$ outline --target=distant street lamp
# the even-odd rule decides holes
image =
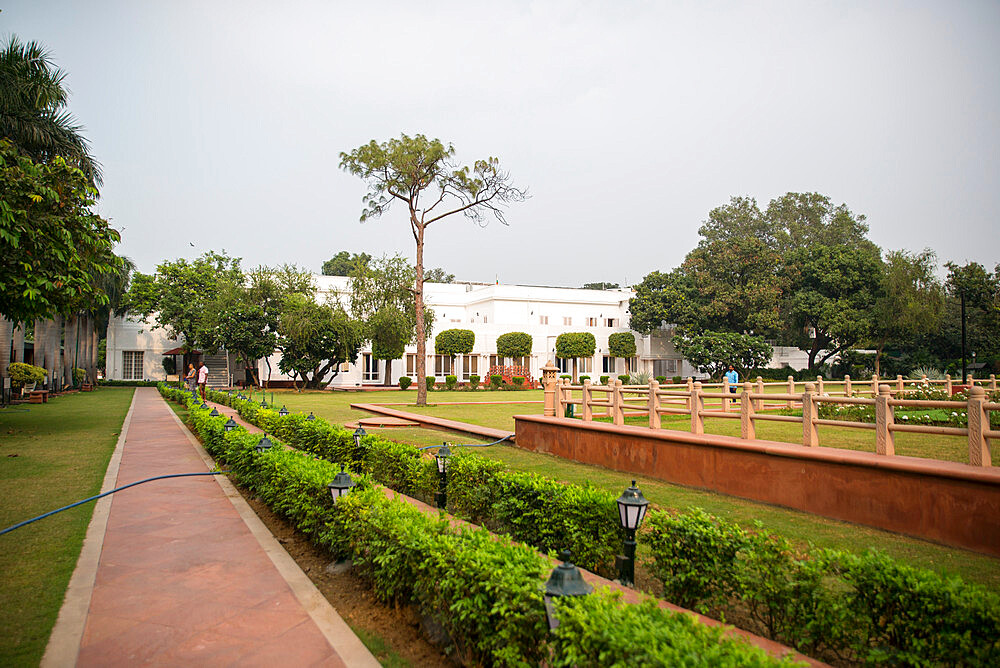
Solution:
[[[224,431],[229,432],[236,428],[238,425],[231,416],[227,421],[224,426]]]
[[[199,408],[206,410],[209,408],[207,404],[204,402],[203,401]]]
[[[279,415],[280,417],[284,417],[288,415],[290,413],[289,412],[285,406],[281,406],[283,407],[279,410]]]
[[[209,415],[211,417],[217,417],[220,415],[215,407],[213,407],[212,410]]]
[[[448,461],[452,455],[448,444],[445,442],[435,455],[435,458],[439,474],[439,490],[435,496],[437,508],[446,509],[447,501],[447,485]]]
[[[343,463],[341,466],[341,470],[327,486],[335,503],[339,500],[338,499],[348,493],[355,484],[350,475],[345,472]]]
[[[635,535],[643,519],[649,503],[636,486],[637,481],[633,480],[631,486],[624,491],[617,501],[621,524],[626,534],[624,545],[624,556],[620,564],[620,579],[623,585],[630,586],[634,585],[636,545]]]
[[[353,437],[356,447],[356,451],[360,458],[361,441],[367,434],[363,427],[359,425],[353,433]]]
[[[315,416],[311,411],[310,413],[306,418],[307,421],[313,421],[317,418]]]
[[[576,597],[588,595],[593,592],[593,587],[584,581],[578,568],[570,562],[571,554],[569,550],[563,550],[560,556],[562,563],[554,569],[545,585],[544,601],[547,619],[550,631],[556,629],[560,623],[555,613],[554,600],[564,597]]]
[[[261,453],[270,449],[273,447],[273,443],[268,439],[266,433],[259,441],[257,445],[255,446],[255,450],[257,453]]]

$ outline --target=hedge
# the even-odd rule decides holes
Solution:
[[[741,640],[724,636],[725,629],[705,627],[688,615],[664,611],[650,601],[640,605],[623,604],[619,598],[606,592],[556,604],[561,624],[554,634],[548,631],[542,598],[543,585],[551,566],[537,551],[481,529],[453,528],[444,516],[432,517],[399,500],[389,499],[373,485],[371,477],[352,469],[357,486],[334,505],[326,486],[339,467],[303,452],[275,447],[261,454],[253,451],[259,437],[240,429],[224,432],[225,416],[212,417],[184,392],[161,384],[161,393],[187,405],[194,428],[211,454],[226,463],[233,478],[315,542],[337,556],[353,558],[356,571],[370,583],[380,601],[411,605],[446,634],[445,643],[464,665],[607,665],[620,657],[632,665],[699,665],[707,661],[717,665],[793,665],[789,659],[779,660]],[[272,421],[270,411],[233,398],[239,409],[253,410],[265,421]],[[377,445],[382,439],[367,437],[366,445]],[[456,462],[470,458],[456,455]]]
[[[401,390],[407,390],[412,383],[412,379],[408,376],[401,376],[398,381]]]

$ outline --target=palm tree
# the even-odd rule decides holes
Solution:
[[[102,184],[100,166],[89,152],[89,143],[80,133],[82,128],[65,108],[69,97],[63,85],[66,74],[53,64],[49,53],[39,44],[33,41],[24,43],[12,35],[0,51],[0,136],[11,141],[21,152],[37,161],[46,161],[56,156],[61,156],[77,165],[94,185]]]

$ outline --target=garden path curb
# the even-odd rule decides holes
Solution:
[[[379,404],[357,403],[352,403],[351,408],[381,415],[403,419],[421,424],[423,426],[481,437],[496,440],[507,438],[513,443],[515,436],[514,432],[419,414],[411,413],[389,408]]]

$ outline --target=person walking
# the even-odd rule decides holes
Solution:
[[[737,372],[734,369],[733,365],[729,365],[727,373],[725,374],[725,378],[728,380],[730,393],[735,394],[737,393],[737,389],[739,377]]]
[[[196,388],[197,378],[197,372],[193,364],[189,363],[188,371],[185,377],[185,382],[189,391],[193,392]]]
[[[197,380],[200,391],[200,393],[203,403],[206,402],[206,387],[209,370],[203,359],[198,370],[198,375]]]

